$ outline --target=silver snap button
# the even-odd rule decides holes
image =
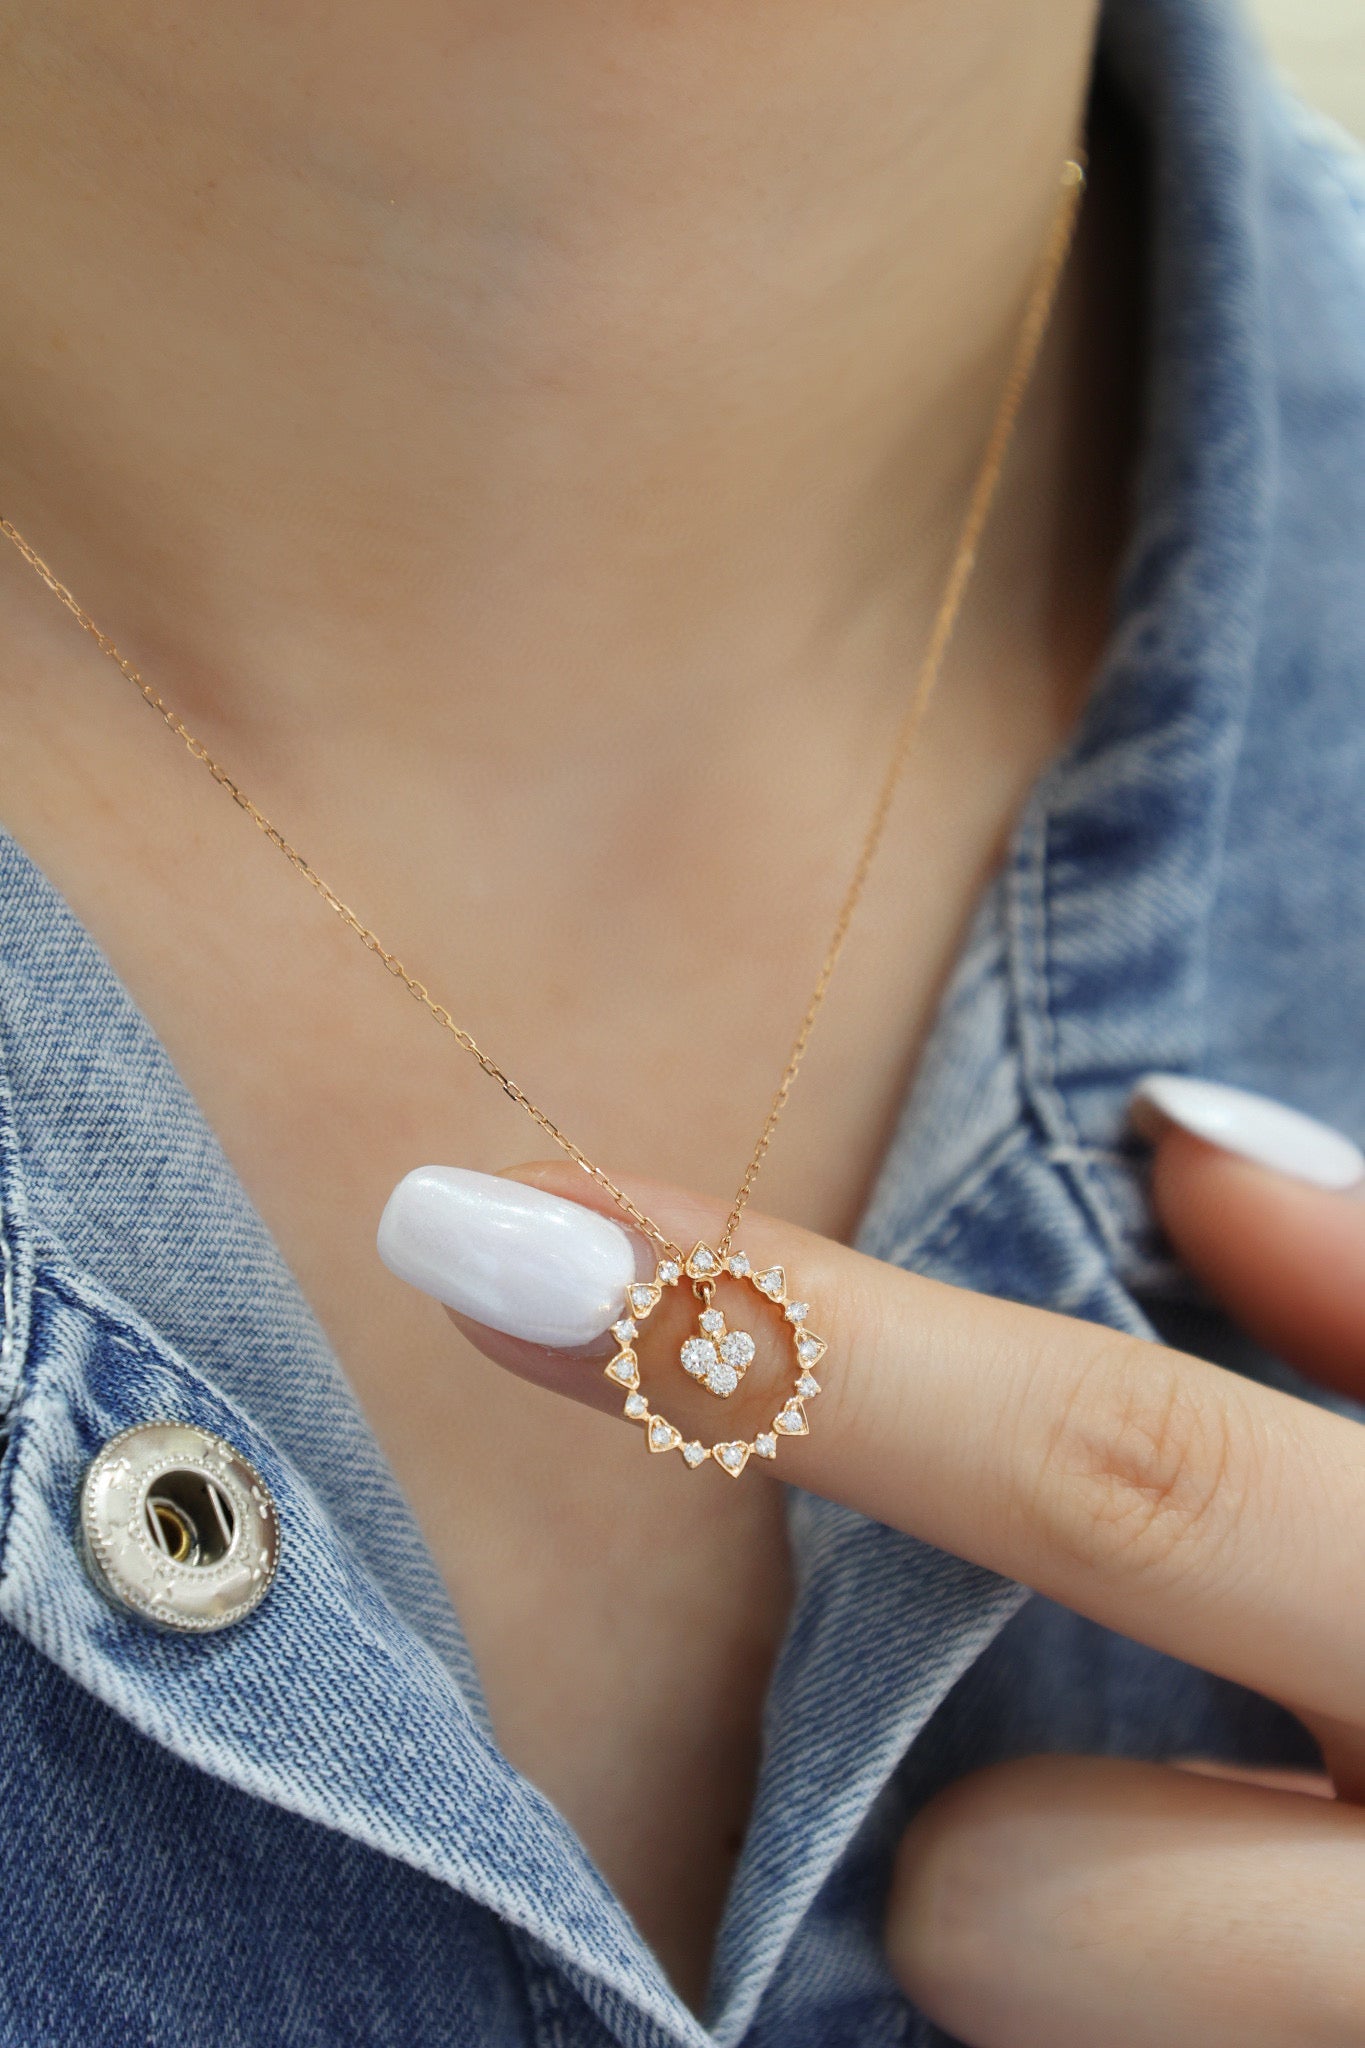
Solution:
[[[166,1629],[202,1633],[227,1626],[253,1611],[270,1587],[278,1560],[279,1534],[274,1503],[260,1475],[229,1443],[192,1424],[158,1421],[129,1428],[110,1441],[90,1464],[81,1489],[80,1526],[84,1559],[95,1583],[116,1605]]]

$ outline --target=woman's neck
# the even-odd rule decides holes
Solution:
[[[57,0],[11,31],[0,133],[8,301],[0,344],[0,477],[4,508],[192,710],[246,724],[453,713],[474,745],[483,718],[553,739],[594,699],[662,690],[683,711],[723,704],[741,672],[761,692],[896,632],[927,603],[1075,133],[1089,56],[1094,0],[744,0],[706,9],[492,0],[208,11],[165,0],[90,10]]]

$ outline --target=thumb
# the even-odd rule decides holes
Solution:
[[[1365,1156],[1348,1138],[1301,1113],[1257,1095],[1185,1076],[1151,1075],[1140,1083],[1131,1105],[1134,1126],[1156,1142],[1152,1190],[1159,1217],[1182,1260],[1257,1342],[1319,1381],[1358,1398],[1365,1397]]]

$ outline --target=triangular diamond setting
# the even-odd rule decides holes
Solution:
[[[794,1397],[789,1399],[780,1413],[775,1417],[773,1427],[776,1432],[791,1436],[805,1435],[809,1433],[809,1427],[801,1399]]]
[[[639,1386],[638,1361],[633,1351],[626,1349],[616,1355],[605,1367],[605,1374],[617,1384],[633,1390]]]

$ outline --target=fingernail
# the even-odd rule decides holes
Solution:
[[[556,1348],[583,1346],[601,1335],[622,1312],[627,1285],[637,1276],[633,1236],[614,1221],[576,1203],[508,1179],[456,1167],[428,1166],[410,1172],[394,1189],[381,1216],[377,1239],[380,1258],[397,1276],[477,1322],[519,1339]]]
[[[1365,1155],[1348,1137],[1299,1111],[1255,1093],[1193,1077],[1161,1073],[1144,1076],[1130,1097],[1130,1117],[1135,1128],[1145,1136],[1157,1138],[1164,1123],[1173,1123],[1221,1149],[1323,1189],[1345,1190],[1365,1179]]]

